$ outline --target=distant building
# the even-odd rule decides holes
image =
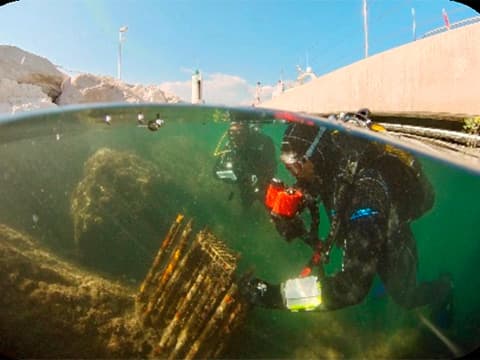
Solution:
[[[199,72],[198,68],[192,76],[192,94],[191,103],[194,104],[200,104],[204,103],[203,98],[203,90],[202,77],[200,71]]]

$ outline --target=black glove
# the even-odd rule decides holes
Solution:
[[[257,278],[247,277],[239,281],[239,288],[240,294],[244,297],[246,301],[253,305],[258,306],[269,308],[285,308],[283,301],[280,290],[280,285],[273,285],[266,282]]]

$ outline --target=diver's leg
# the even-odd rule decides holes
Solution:
[[[378,265],[378,272],[388,292],[396,303],[408,309],[429,304],[435,305],[443,301],[451,291],[451,281],[445,278],[441,278],[434,281],[426,281],[417,283],[417,272],[418,258],[415,240],[408,223],[400,226],[390,237],[385,246],[384,256]]]

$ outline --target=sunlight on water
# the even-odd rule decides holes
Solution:
[[[418,280],[429,281],[448,273],[454,285],[454,311],[452,327],[440,329],[429,305],[407,311],[393,301],[377,276],[366,298],[360,304],[329,312],[298,312],[252,308],[241,302],[235,282],[252,268],[255,276],[275,284],[297,276],[312,254],[310,247],[299,241],[285,242],[275,228],[263,203],[265,190],[273,176],[293,185],[294,180],[279,159],[284,131],[291,122],[317,123],[344,131],[342,124],[282,112],[207,107],[138,105],[70,109],[0,119],[0,288],[2,292],[0,323],[0,352],[15,357],[142,357],[156,356],[246,358],[449,358],[472,351],[480,344],[480,278],[476,276],[480,245],[477,228],[480,198],[480,169],[422,150],[415,153],[435,191],[434,207],[411,223],[418,249]],[[228,157],[231,122],[247,124],[263,154],[246,153],[247,160],[243,165]],[[334,247],[326,271],[331,274],[341,268],[342,252]],[[325,237],[329,230],[326,205],[321,207],[320,234]],[[361,130],[347,129],[352,135],[372,141],[385,139]],[[176,226],[181,230],[171,233],[172,245],[163,253],[159,250],[167,233]],[[163,271],[151,267],[157,254]],[[224,262],[218,269],[211,266],[220,258]],[[232,276],[224,275],[230,267],[237,270]],[[193,228],[188,231],[187,219],[193,219]]]

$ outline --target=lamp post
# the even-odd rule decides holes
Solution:
[[[118,54],[117,73],[117,78],[120,79],[121,79],[121,74],[122,56],[122,43],[125,41],[124,34],[127,32],[128,28],[127,26],[122,26],[119,30],[119,39]]]
[[[411,8],[412,20],[412,33],[413,39],[415,42],[416,38],[416,20],[415,9],[413,8]]]
[[[365,45],[364,43],[365,49],[365,58],[368,57],[368,15],[367,0],[363,0],[363,15],[364,29]]]

